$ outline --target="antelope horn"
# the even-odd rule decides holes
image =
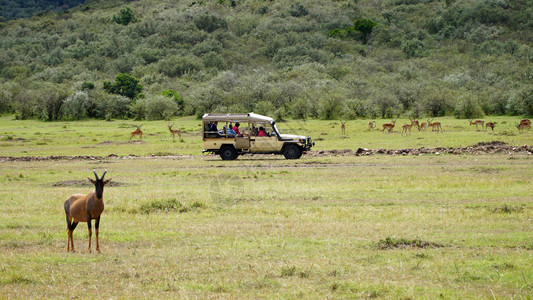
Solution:
[[[106,175],[107,171],[107,170],[106,168],[100,179],[103,180],[105,175]]]
[[[95,173],[96,180],[98,180],[98,176],[95,170],[93,170],[94,175]]]

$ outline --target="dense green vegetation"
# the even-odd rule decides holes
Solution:
[[[127,1],[92,1],[62,13],[49,13],[30,18],[0,23],[0,112],[15,113],[18,119],[35,118],[46,120],[85,118],[168,118],[174,115],[200,115],[206,112],[257,112],[282,117],[332,119],[336,118],[452,115],[462,118],[475,117],[485,114],[533,115],[533,0],[437,1],[426,0],[278,1],[157,1],[153,0]],[[138,81],[139,88],[132,94],[112,88],[118,79],[125,76]],[[174,90],[181,101],[161,95],[167,90]]]

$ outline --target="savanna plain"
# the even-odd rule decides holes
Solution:
[[[533,295],[533,161],[531,155],[521,153],[339,156],[314,152],[296,160],[286,160],[281,156],[240,156],[236,161],[223,161],[217,156],[201,154],[200,122],[191,117],[171,120],[183,135],[173,140],[166,122],[102,121],[54,122],[16,121],[9,115],[0,119],[0,245],[0,298],[360,298],[531,299]],[[518,146],[533,143],[533,132],[519,133],[515,126],[519,118],[497,117],[495,131],[477,129],[465,120],[438,118],[443,124],[444,133],[414,130],[411,135],[401,135],[401,119],[392,134],[367,129],[368,120],[347,121],[346,135],[341,134],[339,121],[292,120],[278,124],[282,133],[309,134],[316,142],[316,150],[439,147],[465,147],[482,142],[499,141]],[[87,252],[88,237],[86,223],[80,223],[74,233],[75,253],[66,253],[67,232],[63,203],[73,193],[87,193],[94,189],[85,177],[93,177],[93,168],[100,174],[106,168],[112,181],[104,189],[105,210],[100,223],[100,254]],[[142,125],[143,139],[129,138],[136,125]],[[378,126],[389,120],[377,120]]]

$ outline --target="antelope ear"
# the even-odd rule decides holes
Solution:
[[[104,186],[110,181],[113,179],[111,178],[107,180],[104,180],[103,182]]]
[[[87,178],[91,183],[95,184],[97,182],[93,179],[88,177]]]

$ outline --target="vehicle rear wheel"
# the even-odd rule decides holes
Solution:
[[[237,158],[238,156],[238,155],[235,149],[231,147],[223,147],[220,151],[220,157],[224,160],[233,160]]]
[[[291,144],[293,145],[287,145],[284,149],[283,154],[286,159],[299,159],[302,155],[302,150],[297,145]]]

